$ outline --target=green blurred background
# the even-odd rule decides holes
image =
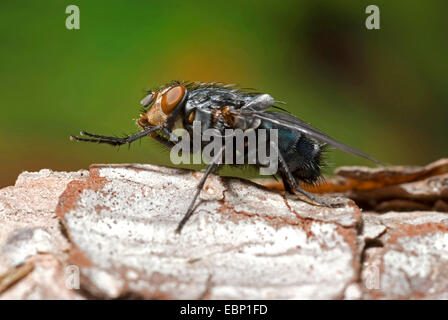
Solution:
[[[170,165],[169,152],[150,139],[117,150],[109,146],[70,142],[68,136],[82,130],[103,134],[119,134],[136,132],[135,124],[144,90],[174,79],[231,82],[266,92],[288,103],[288,110],[338,139],[362,150],[387,163],[421,165],[447,155],[448,83],[447,1],[342,1],[113,1],[61,1],[2,1],[0,5],[1,84],[0,89],[2,112],[0,119],[0,186],[11,185],[22,170],[33,171],[45,168],[68,171],[87,167],[92,163],[141,162]],[[331,165],[327,172],[339,165],[372,165],[362,159],[333,150],[328,156]],[[74,3],[80,7],[81,30],[66,30],[65,25],[65,7]],[[367,4],[378,4],[381,14],[381,30],[367,30],[365,26]]]

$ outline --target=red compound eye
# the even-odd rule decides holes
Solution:
[[[161,104],[162,111],[166,114],[168,114],[180,103],[184,96],[186,90],[184,86],[180,85],[176,85],[168,90],[165,94],[164,92],[162,99]]]

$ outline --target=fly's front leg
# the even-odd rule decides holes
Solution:
[[[80,131],[80,135],[90,137],[86,138],[74,136],[70,136],[70,139],[76,141],[90,142],[99,143],[109,144],[115,146],[123,145],[124,144],[131,143],[146,136],[152,132],[165,129],[161,126],[156,126],[147,128],[140,132],[136,134],[121,138],[117,137],[106,136],[88,133],[84,131]]]
[[[196,191],[187,210],[187,211],[176,229],[176,233],[180,233],[183,227],[188,220],[191,216],[193,212],[195,203],[197,198],[199,195],[204,185],[207,178],[210,174],[215,172],[219,168],[219,164],[224,148],[221,148],[219,152],[214,157],[210,163],[207,169],[196,188]]]
[[[174,147],[176,142],[180,141],[179,140],[177,136],[171,131],[167,128],[166,129],[165,127],[161,129],[162,132],[169,137],[169,140],[165,139],[165,138],[160,136],[156,134],[151,135],[152,139],[153,138],[166,147],[170,149]]]
[[[170,149],[173,148],[175,144],[172,141],[163,139],[163,138],[157,135],[153,135],[152,138],[153,138],[160,143],[166,147]]]

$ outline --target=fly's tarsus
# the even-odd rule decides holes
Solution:
[[[117,146],[125,144],[129,144],[148,135],[150,133],[154,131],[160,130],[164,129],[160,126],[154,126],[156,127],[151,127],[144,130],[136,134],[121,138],[117,137],[99,135],[88,133],[82,130],[80,133],[81,136],[87,136],[92,138],[83,138],[75,136],[70,136],[70,140],[75,141],[110,144],[110,145]]]
[[[89,133],[85,131],[80,131],[80,135],[83,136],[87,136],[95,138],[111,140],[117,141],[121,141],[122,140],[126,138],[123,138],[115,137],[99,135]]]

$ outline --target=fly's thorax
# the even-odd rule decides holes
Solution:
[[[215,107],[207,106],[197,106],[189,102],[187,102],[184,110],[185,114],[184,124],[186,128],[191,129],[193,125],[193,122],[197,121],[201,124],[201,128],[203,131],[209,129],[216,129],[222,131],[226,129],[240,129],[244,131],[250,129],[256,129],[260,127],[261,121],[260,119],[239,114],[238,110],[231,106]]]
[[[186,88],[181,84],[170,86],[154,93],[151,93],[142,100],[141,103],[144,107],[152,105],[146,112],[140,115],[140,119],[136,122],[139,126],[144,127],[144,125],[155,126],[165,126],[171,117],[184,100],[187,93]]]
[[[247,117],[238,115],[234,117],[234,127],[237,128],[244,130],[251,129],[255,129],[259,128],[261,124],[261,120],[257,118],[251,117]]]

